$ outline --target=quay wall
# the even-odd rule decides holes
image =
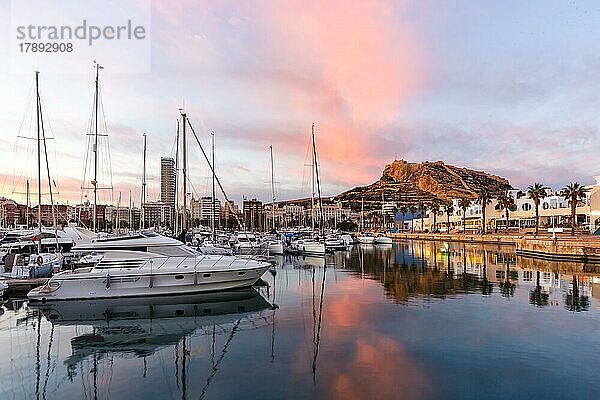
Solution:
[[[515,245],[516,242],[521,236],[501,235],[496,235],[498,234],[490,235],[469,234],[455,233],[451,234],[437,233],[403,233],[392,233],[391,235],[392,239],[401,239],[445,241],[475,243],[510,245]]]
[[[536,237],[517,235],[486,234],[488,235],[454,233],[455,234],[407,233],[395,233],[391,235],[393,239],[429,240],[474,243],[510,245],[515,246],[516,253],[520,256],[550,260],[595,263],[600,263],[600,237],[590,236],[580,236],[572,237],[564,235],[554,239],[550,237]]]

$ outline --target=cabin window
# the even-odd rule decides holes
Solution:
[[[245,275],[246,272],[244,271],[240,271],[242,272],[238,272],[238,276],[242,276]]]
[[[179,309],[175,311],[175,315],[177,316],[181,316],[184,315],[184,310]]]
[[[177,276],[176,274],[174,278],[177,280],[182,280],[184,279],[184,275],[178,274]]]
[[[187,257],[195,255],[182,246],[157,246],[155,247],[153,246],[148,248],[148,251],[154,253],[165,256],[180,257]]]
[[[209,278],[213,275],[209,273],[205,273],[204,275],[203,273],[203,278]]]
[[[210,314],[212,310],[210,308],[206,308],[201,311],[205,314]]]

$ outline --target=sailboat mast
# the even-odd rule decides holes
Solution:
[[[364,197],[361,197],[361,231],[364,230]]]
[[[384,192],[382,192],[382,204],[381,209],[382,213],[383,229],[384,231],[386,228],[386,217],[384,209]]]
[[[104,68],[96,62],[95,92],[94,103],[94,116],[95,120],[94,125],[94,144],[93,148],[94,158],[94,177],[92,182],[93,188],[94,201],[93,216],[93,231],[95,232],[97,229],[97,180],[98,158],[98,115],[99,81],[99,69]]]
[[[271,144],[270,148],[270,152],[271,172],[271,178],[272,200],[272,228],[274,231],[276,227],[275,224],[275,202],[276,198],[275,198],[274,177],[274,172],[273,151],[273,147]]]
[[[142,180],[141,203],[141,211],[140,226],[140,230],[145,228],[145,216],[144,207],[146,200],[146,132],[143,135],[143,163]]]
[[[215,206],[215,136],[214,131],[211,134],[212,159],[212,211],[211,215],[212,229],[212,236],[213,244],[216,239]]]
[[[177,235],[179,231],[179,215],[178,211],[179,203],[178,184],[179,178],[179,132],[180,130],[179,119],[177,119],[176,144],[175,167],[175,197],[174,224],[175,228],[174,230],[174,234]]]
[[[312,125],[312,132],[313,150],[314,166],[314,170],[316,174],[316,179],[318,196],[319,208],[319,220],[321,231],[322,236],[324,236],[324,228],[325,230],[324,221],[324,217],[322,200],[320,186],[318,163],[316,144],[314,128],[314,122]]]
[[[26,219],[26,228],[28,229],[30,225],[30,210],[31,206],[30,197],[30,184],[29,180],[26,180],[26,202],[27,206]]]
[[[57,230],[57,220],[55,210],[55,206],[53,197],[52,184],[50,174],[48,158],[46,141],[45,132],[43,121],[43,116],[41,108],[41,100],[40,102],[39,117],[39,122],[41,134],[41,138],[43,142],[43,148],[45,160],[48,183],[48,185],[53,225],[55,231],[56,245],[58,251],[58,236],[56,232]],[[41,234],[41,227],[40,232]],[[41,246],[41,239],[40,244]],[[41,175],[40,178],[41,181]]]
[[[187,126],[186,118],[187,120],[186,113],[182,113],[182,122],[183,128],[182,135],[183,163],[183,216],[182,225],[184,236],[187,229],[187,155],[186,132],[186,124]]]
[[[117,231],[119,230],[120,226],[120,211],[121,195],[121,191],[119,191],[119,196],[117,204],[117,210],[116,223],[116,227]]]
[[[130,188],[129,193],[129,201],[128,220],[128,227],[130,231],[132,228],[132,192]]]
[[[41,151],[40,110],[39,80],[39,71],[35,71],[36,93],[36,115],[37,119],[36,123],[37,133],[37,153],[38,175],[38,228],[40,231],[40,239],[38,243],[38,252],[41,252],[41,230],[42,226],[41,211],[41,201],[42,195],[41,191],[42,186],[41,181]]]
[[[315,190],[315,175],[314,152],[314,122],[312,125],[312,136],[313,152],[313,156],[311,164],[311,186],[312,184],[311,193],[311,227],[314,234],[315,226],[315,220],[314,222],[315,217],[314,210],[315,206],[314,202]]]

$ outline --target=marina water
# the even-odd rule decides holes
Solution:
[[[7,299],[0,314],[0,398],[5,399],[282,399],[383,399],[404,398],[427,399],[536,398],[600,398],[600,338],[600,267],[573,263],[550,262],[517,257],[511,247],[403,240],[387,246],[355,245],[351,252],[340,252],[324,257],[276,257],[276,269],[263,275],[264,284],[251,290],[177,297],[62,302],[29,306],[25,300]]]

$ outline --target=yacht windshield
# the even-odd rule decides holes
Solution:
[[[148,248],[148,251],[154,253],[166,256],[173,257],[192,257],[201,255],[202,254],[189,247],[184,245],[179,246],[153,246]]]

